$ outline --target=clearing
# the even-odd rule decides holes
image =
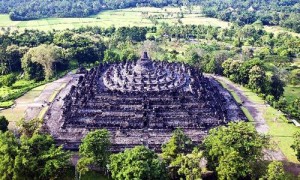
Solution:
[[[70,72],[69,74],[57,80],[52,82],[45,85],[40,86],[31,90],[25,94],[21,97],[15,100],[15,104],[10,108],[2,110],[0,110],[0,115],[4,116],[8,119],[9,123],[9,127],[10,129],[14,129],[17,121],[18,121],[22,118],[24,118],[28,120],[35,118],[43,118],[44,115],[47,110],[48,106],[54,99],[57,93],[70,81],[72,72],[71,74]]]
[[[96,15],[91,16],[86,18],[48,18],[36,20],[26,21],[10,21],[8,14],[0,14],[0,27],[9,27],[13,29],[17,29],[21,30],[28,29],[35,29],[42,30],[46,31],[54,29],[58,30],[78,28],[84,26],[93,26],[108,27],[113,26],[117,27],[128,26],[154,26],[157,24],[155,22],[150,20],[150,16],[157,20],[157,23],[165,22],[171,25],[178,24],[178,17],[181,12],[183,14],[183,18],[180,18],[182,24],[210,25],[224,28],[229,27],[230,23],[219,20],[215,18],[208,18],[201,14],[201,6],[194,6],[190,13],[186,8],[172,7],[155,8],[153,7],[142,7],[123,9],[113,10],[109,10],[103,11]]]

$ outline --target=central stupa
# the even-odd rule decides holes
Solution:
[[[123,92],[155,92],[173,90],[183,88],[184,86],[189,84],[190,76],[190,71],[186,72],[185,65],[167,65],[163,62],[153,62],[148,56],[146,51],[141,58],[136,62],[132,63],[130,62],[123,64],[114,65],[108,68],[108,70],[104,73],[103,78],[103,82],[106,87],[111,90],[115,90]],[[186,88],[191,88],[188,86],[186,86]]]
[[[61,99],[54,102],[47,114],[44,127],[48,132],[52,134],[59,144],[64,144],[66,149],[77,149],[82,137],[90,130],[104,128],[108,129],[111,133],[111,140],[113,144],[113,151],[118,151],[138,145],[145,145],[157,151],[160,151],[160,146],[169,139],[173,130],[179,127],[183,129],[187,135],[189,135],[195,143],[200,141],[210,128],[225,124],[232,120],[236,121],[245,118],[241,111],[227,91],[224,90],[220,85],[210,78],[204,77],[200,70],[181,63],[170,63],[162,61],[152,61],[145,51],[139,60],[112,64],[102,64],[98,67],[81,74],[76,75],[71,83],[58,95]]]

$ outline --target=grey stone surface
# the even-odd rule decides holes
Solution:
[[[119,151],[139,145],[144,145],[157,151],[160,151],[161,144],[166,142],[170,138],[172,131],[178,127],[182,128],[192,139],[196,143],[200,142],[207,133],[210,128],[225,124],[232,120],[237,121],[246,119],[242,112],[228,92],[212,79],[203,76],[202,72],[194,68],[184,64],[176,63],[170,63],[159,61],[152,61],[145,53],[138,61],[115,64],[104,64],[89,71],[82,70],[77,73],[85,73],[76,75],[65,88],[58,95],[57,101],[54,101],[45,118],[44,131],[51,133],[59,144],[63,144],[66,149],[71,149],[76,150],[82,138],[91,130],[105,128],[110,131],[113,145],[112,151]]]

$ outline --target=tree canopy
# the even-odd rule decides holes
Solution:
[[[287,176],[284,170],[283,163],[278,161],[274,161],[272,162],[268,165],[266,175],[262,178],[260,179],[263,180],[283,180],[287,179]]]
[[[8,130],[8,126],[9,122],[8,121],[5,117],[6,116],[0,116],[0,132],[3,131],[1,132],[6,132]]]
[[[172,136],[167,143],[162,145],[162,156],[165,161],[169,164],[169,163],[177,158],[177,156],[181,154],[182,153],[190,152],[192,150],[193,146],[191,139],[185,134],[184,134],[183,130],[178,128],[179,129],[174,130]]]
[[[294,134],[294,142],[292,146],[293,149],[295,150],[296,154],[298,160],[300,161],[300,131],[298,131],[298,132]]]
[[[208,167],[211,169],[216,171],[220,179],[230,179],[243,178],[248,177],[254,174],[253,170],[257,162],[261,160],[262,156],[263,156],[262,149],[268,145],[268,138],[257,133],[253,125],[245,122],[239,122],[237,123],[229,123],[227,127],[225,126],[221,126],[210,130],[208,136],[204,140],[203,144],[205,149],[204,154],[208,161]]]
[[[19,141],[11,132],[7,132],[3,133],[0,133],[0,179],[53,179],[57,178],[64,173],[69,166],[70,153],[66,151],[62,150],[62,147],[56,147],[56,146],[52,137],[47,135],[34,134],[32,137],[22,136]]]
[[[100,129],[102,130],[97,130],[89,132],[84,138],[81,143],[79,147],[79,151],[80,159],[78,162],[77,167],[78,171],[83,174],[87,171],[88,171],[88,166],[94,165],[95,166],[99,168],[106,168],[107,163],[108,164],[110,152],[110,145],[111,145],[109,133],[106,129]]]
[[[137,146],[132,149],[127,149],[121,153],[111,155],[110,160],[109,168],[111,172],[112,178],[118,180],[129,180],[133,179],[140,180],[151,180],[155,179],[158,180],[162,180],[166,179],[166,166],[158,156],[157,154],[149,149],[143,146]]]
[[[32,48],[26,53],[22,59],[22,67],[23,67],[28,78],[32,79],[36,78],[41,79],[50,79],[55,73],[55,67],[54,69],[55,64],[61,62],[63,58],[63,57],[61,49],[56,46],[52,45],[49,45],[43,44],[37,47],[33,48]]]

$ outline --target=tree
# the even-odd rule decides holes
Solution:
[[[281,81],[279,77],[276,75],[272,75],[270,81],[270,89],[268,93],[272,95],[273,95],[276,100],[280,100],[278,99],[283,95],[284,91],[284,85],[285,85],[283,81]]]
[[[61,49],[56,46],[52,45],[41,44],[40,46],[32,48],[23,56],[22,61],[22,67],[25,71],[25,74],[31,79],[36,79],[35,74],[36,76],[37,71],[32,71],[32,68],[37,68],[34,66],[42,66],[44,75],[47,80],[51,78],[55,72],[54,64],[60,62],[63,58]]]
[[[256,65],[252,67],[249,72],[249,80],[248,85],[251,89],[255,91],[255,92],[262,93],[264,92],[264,87],[266,82],[266,78],[265,71],[261,68],[258,66]]]
[[[8,132],[2,133],[0,131],[0,160],[1,158],[0,165],[0,179],[3,180],[9,179],[13,179],[14,171],[15,158],[17,155],[19,147],[18,141],[15,137],[12,132],[6,131]]]
[[[201,175],[202,171],[201,169],[200,162],[203,157],[203,153],[196,148],[195,148],[192,153],[185,155],[181,158],[180,167],[178,171],[179,176],[180,175],[184,175],[185,179],[188,180],[194,180],[201,179]]]
[[[204,155],[208,161],[208,166],[211,170],[215,170],[220,178],[226,179],[235,178],[244,178],[253,174],[253,170],[257,162],[261,160],[263,156],[262,149],[268,146],[268,138],[262,135],[258,134],[253,125],[245,122],[239,122],[237,123],[229,123],[228,126],[221,126],[210,130],[208,136],[204,139],[203,143],[204,147]]]
[[[13,85],[16,81],[17,79],[15,74],[7,74],[9,75],[4,75],[2,78],[2,84],[5,86],[9,87]]]
[[[15,158],[14,169],[14,175],[13,179],[54,179],[60,177],[60,175],[64,174],[66,169],[69,167],[70,153],[63,150],[62,147],[63,146],[57,147],[56,146],[53,138],[49,135],[34,134],[32,137],[22,136],[20,140],[21,145],[19,149]]]
[[[11,72],[17,72],[21,71],[21,59],[24,54],[28,51],[28,48],[26,47],[20,47],[16,45],[11,45],[6,48],[6,50],[7,58],[10,71]]]
[[[134,51],[128,48],[126,49],[124,49],[122,50],[120,59],[121,61],[132,60],[137,60],[138,58],[138,57]]]
[[[28,121],[23,118],[22,120],[21,118],[21,120],[17,122],[17,126],[19,127],[19,132],[23,135],[24,135],[28,137],[32,137],[34,135],[32,134],[38,133],[39,130],[41,126],[42,122],[42,120],[40,119],[33,119]]]
[[[56,147],[54,140],[51,136],[47,135],[34,134],[32,137],[22,136],[20,140],[15,137],[11,132],[8,131],[4,133],[0,133],[0,179],[23,179],[27,180],[32,179],[54,179],[65,173],[65,171],[69,166],[70,153],[62,150],[62,147]]]
[[[266,174],[263,178],[260,179],[264,180],[286,180],[287,178],[284,170],[283,163],[278,161],[275,161],[271,162],[268,166]]]
[[[5,117],[6,116],[0,116],[0,132],[3,131],[1,132],[6,132],[8,130],[8,126],[9,122],[8,121]]]
[[[218,174],[218,179],[222,180],[226,180],[237,179],[245,177],[252,172],[250,170],[249,164],[245,163],[243,159],[240,155],[239,152],[237,152],[234,150],[221,157],[220,158],[219,164],[216,168],[216,170]]]
[[[109,132],[105,129],[100,129],[102,130],[96,130],[88,133],[82,141],[82,143],[79,147],[79,151],[80,159],[77,166],[78,170],[80,174],[84,174],[88,170],[88,166],[93,165],[94,165],[100,168],[105,168],[108,163],[109,159],[110,152],[109,151],[111,143],[110,140]]]
[[[113,179],[120,180],[129,180],[133,179],[138,180],[162,180],[166,179],[166,169],[165,165],[159,158],[157,154],[149,149],[143,146],[138,146],[132,149],[127,149],[122,153],[115,154],[111,155],[109,168],[111,172]]]
[[[294,142],[292,146],[291,146],[294,150],[296,153],[297,158],[300,162],[300,131],[299,131],[295,133],[294,136]]]
[[[191,139],[186,135],[184,133],[182,129],[179,128],[174,131],[172,136],[167,143],[162,145],[162,156],[163,158],[167,163],[168,164],[174,160],[176,159],[176,158],[179,154],[188,152],[192,150],[192,146],[193,146]]]
[[[106,50],[104,53],[104,57],[103,62],[108,62],[106,63],[112,62],[116,62],[120,61],[120,57],[119,54],[118,54],[111,50]]]
[[[104,44],[100,39],[99,37],[90,35],[74,34],[71,38],[71,47],[68,48],[69,55],[71,59],[74,59],[78,61],[78,63],[93,63],[96,61],[102,60],[104,55],[104,50],[105,52],[106,48]],[[66,42],[69,38],[69,36],[66,40]]]
[[[184,154],[185,154],[192,151],[193,145],[191,139],[185,134],[184,133],[182,129],[179,128],[174,131],[172,136],[167,143],[163,144],[162,147],[162,157],[168,166],[168,173],[172,180],[173,179],[178,179],[180,175],[178,174],[179,172],[180,165],[183,160]]]

